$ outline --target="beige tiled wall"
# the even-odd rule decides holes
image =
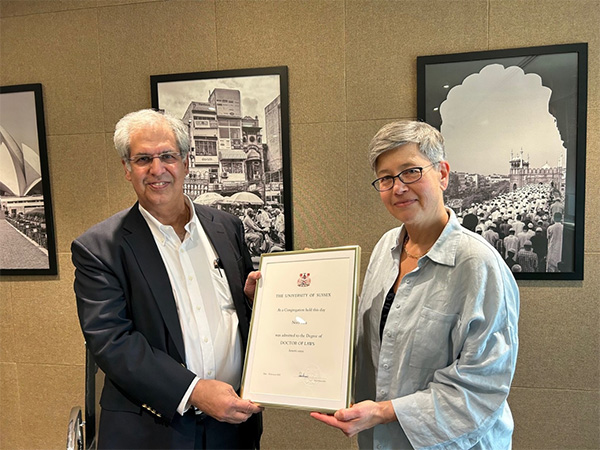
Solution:
[[[0,283],[0,449],[63,448],[70,407],[83,403],[84,355],[72,291],[73,271],[69,251],[70,241],[94,223],[131,204],[134,198],[111,143],[113,125],[124,113],[150,105],[149,76],[157,74],[288,65],[289,75],[294,228],[296,248],[358,243],[363,249],[363,270],[373,245],[384,231],[395,225],[368,184],[372,176],[365,158],[365,146],[380,126],[391,120],[416,116],[416,56],[578,42],[589,42],[588,134],[586,179],[585,279],[581,282],[519,281],[522,297],[519,362],[510,399],[516,423],[514,449],[565,449],[600,448],[600,277],[600,146],[600,0],[120,0],[0,0],[0,85],[43,83],[51,180],[59,254],[58,277],[4,277]],[[313,421],[303,413],[270,409],[265,415],[264,449],[353,448],[356,442]]]

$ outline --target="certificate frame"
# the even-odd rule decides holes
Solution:
[[[241,397],[260,405],[329,413],[351,405],[354,365],[354,349],[360,255],[360,246],[345,246],[320,249],[262,254],[260,262],[261,277],[257,286],[242,378]]]

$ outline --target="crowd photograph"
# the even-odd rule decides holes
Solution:
[[[510,192],[501,194],[494,198],[480,203],[474,203],[457,214],[463,226],[479,234],[497,250],[513,272],[560,272],[562,268],[563,224],[565,207],[563,197],[559,191],[547,183],[537,185],[528,185]]]
[[[244,228],[246,245],[254,262],[258,262],[259,258],[262,253],[268,253],[282,251],[286,250],[285,243],[285,219],[283,213],[283,205],[279,204],[270,205],[230,204],[225,203],[221,204],[215,204],[212,206],[225,211],[237,216],[242,221]]]

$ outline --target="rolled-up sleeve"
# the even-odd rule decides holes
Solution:
[[[398,421],[412,445],[416,448],[468,449],[475,445],[495,427],[499,428],[507,427],[508,434],[499,432],[498,436],[510,436],[512,429],[512,420],[509,413],[509,423],[503,424],[507,399],[515,368],[518,345],[517,327],[519,296],[515,281],[498,260],[483,262],[474,258],[454,268],[461,276],[459,293],[463,298],[452,300],[461,302],[463,306],[452,334],[451,347],[457,354],[456,359],[447,366],[434,371],[432,379],[424,389],[392,400]],[[495,448],[505,448],[501,445]]]

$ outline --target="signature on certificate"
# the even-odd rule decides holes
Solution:
[[[316,367],[312,367],[306,370],[298,372],[298,378],[302,378],[306,384],[325,383],[326,379],[320,376],[320,370]]]

